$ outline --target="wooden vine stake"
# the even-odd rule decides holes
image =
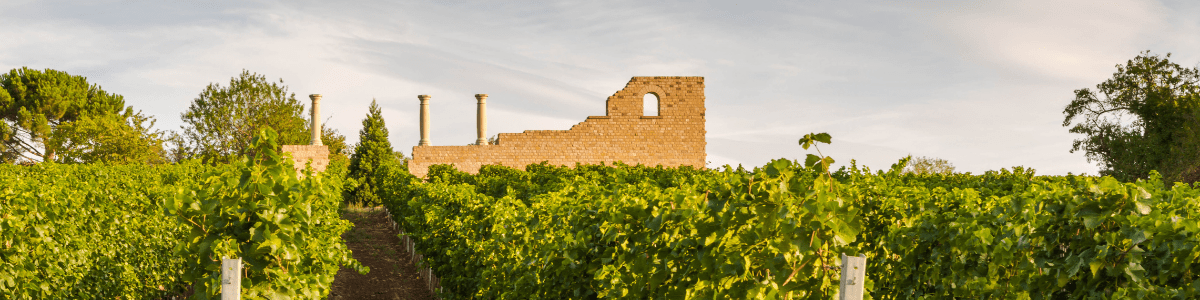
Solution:
[[[240,257],[231,259],[223,257],[221,271],[221,300],[240,300],[241,273],[242,271],[242,261]]]
[[[839,300],[863,300],[865,280],[865,273],[866,257],[864,253],[859,256],[847,256],[842,252],[841,257],[842,262],[839,295]]]

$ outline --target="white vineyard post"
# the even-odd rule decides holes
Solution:
[[[859,256],[847,256],[842,252],[841,257],[842,262],[839,295],[839,300],[863,300],[865,280],[865,271],[866,257],[864,253]]]
[[[240,257],[231,259],[223,257],[221,271],[221,300],[240,300],[240,293],[242,265],[242,261]]]

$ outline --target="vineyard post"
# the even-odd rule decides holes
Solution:
[[[221,300],[240,300],[241,273],[242,269],[242,261],[240,257],[231,259],[223,257],[221,271]]]
[[[859,300],[863,299],[865,280],[865,271],[866,257],[864,253],[859,256],[848,256],[843,253],[841,255],[842,263],[840,281],[839,300]]]

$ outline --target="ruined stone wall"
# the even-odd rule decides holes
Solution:
[[[316,172],[323,172],[327,167],[329,163],[329,154],[328,147],[323,145],[320,134],[322,130],[320,114],[320,103],[322,98],[322,94],[311,94],[309,96],[312,102],[311,107],[311,135],[310,145],[282,145],[282,152],[291,154],[294,164],[294,168],[299,172],[303,171],[310,161],[313,168]]]
[[[529,130],[522,133],[499,133],[498,145],[437,146],[415,146],[412,151],[412,159],[409,163],[410,172],[419,177],[425,177],[429,166],[437,164],[453,164],[460,170],[475,174],[483,164],[496,164],[522,169],[527,165],[546,161],[554,165],[596,164],[620,161],[627,164],[660,165],[671,167],[687,165],[702,168],[706,165],[704,86],[703,77],[633,77],[625,88],[608,97],[606,116],[592,116],[568,130]],[[659,116],[643,116],[643,97],[647,94],[655,94],[659,100]]]
[[[282,145],[282,152],[291,154],[294,163],[294,167],[298,172],[303,171],[307,163],[311,162],[313,169],[317,172],[323,172],[327,167],[329,163],[329,153],[328,146],[308,145]]]

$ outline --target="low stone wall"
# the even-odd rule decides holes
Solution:
[[[303,170],[310,161],[313,168],[316,172],[323,172],[327,167],[329,163],[329,153],[328,146],[306,145],[282,145],[282,152],[291,154],[295,168],[298,172]]]
[[[413,158],[409,163],[409,171],[419,177],[425,177],[429,166],[436,164],[454,164],[458,170],[476,174],[481,166],[488,163],[522,169],[527,165],[546,161],[554,165],[596,164],[620,161],[627,164],[660,165],[671,167],[687,165],[702,168],[706,165],[704,86],[703,77],[633,77],[625,88],[608,97],[606,116],[593,116],[567,130],[531,130],[520,133],[499,133],[498,145],[436,146],[415,146],[411,152]],[[659,116],[643,116],[643,98],[647,93],[658,96]]]

